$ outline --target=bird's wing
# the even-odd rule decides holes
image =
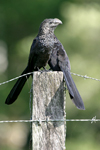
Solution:
[[[33,41],[33,43],[32,43],[29,56],[28,63],[29,70],[32,71],[35,69],[35,65],[36,61],[38,58],[37,59],[38,55],[37,52],[38,54],[38,38],[36,37]]]
[[[60,45],[60,46],[57,52],[58,59],[58,63],[61,70],[63,71],[65,80],[66,82],[70,97],[74,103],[77,107],[79,109],[85,109],[84,104],[80,95],[74,82],[70,73],[70,63],[67,55],[65,50],[64,50],[63,46]]]

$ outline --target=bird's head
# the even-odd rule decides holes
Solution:
[[[60,24],[62,24],[62,21],[56,18],[52,19],[46,19],[42,22],[40,26],[39,31],[43,33],[43,34],[54,33],[54,29]]]

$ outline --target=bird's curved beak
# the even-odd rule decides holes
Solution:
[[[62,21],[57,18],[54,19],[54,20],[56,24],[62,24]]]

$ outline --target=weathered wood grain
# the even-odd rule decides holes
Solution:
[[[38,72],[34,72],[33,77],[33,106],[32,119],[35,120],[40,120],[41,124],[37,123],[39,122],[32,123],[32,144],[33,150],[64,150],[65,148],[65,122],[60,122],[62,121],[56,122],[41,122],[41,120],[46,120],[53,119],[51,120],[60,119],[64,119],[65,115],[65,108],[64,103],[65,97],[64,93],[64,88],[63,73],[61,72],[44,72],[42,73]]]

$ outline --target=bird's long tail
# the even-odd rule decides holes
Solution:
[[[66,82],[70,97],[71,98],[73,102],[76,106],[78,109],[83,109],[84,110],[85,109],[84,104],[80,95],[73,80],[71,75],[69,71],[62,70],[64,75],[65,81]]]
[[[16,100],[22,89],[25,83],[29,77],[31,75],[26,75],[28,76],[24,76],[18,79],[17,81],[10,92],[5,102],[5,103],[9,105],[10,104],[11,104]],[[25,74],[29,72],[29,68],[27,66],[24,71],[23,71],[21,75]]]

